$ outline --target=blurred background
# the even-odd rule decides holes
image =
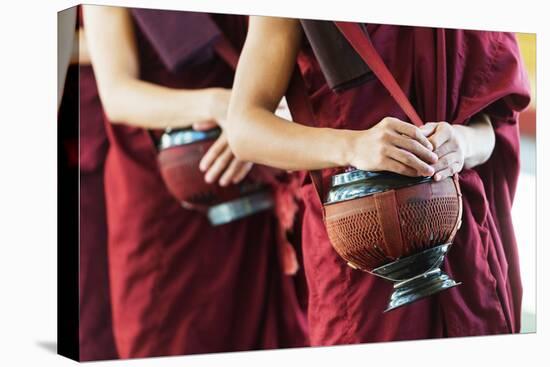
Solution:
[[[536,69],[536,34],[516,33],[525,66],[528,72],[531,88],[532,98],[530,106],[520,115],[521,153],[521,171],[516,195],[512,212],[519,250],[521,271],[524,291],[522,313],[522,332],[536,332],[536,175]]]

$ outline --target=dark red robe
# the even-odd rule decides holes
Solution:
[[[368,30],[374,45],[424,121],[447,121],[454,124],[466,124],[473,115],[485,111],[491,118],[496,135],[496,144],[493,154],[486,163],[474,169],[465,169],[459,174],[464,204],[463,221],[443,269],[462,285],[388,313],[383,313],[392,287],[390,283],[372,275],[351,269],[333,250],[323,224],[319,200],[310,182],[302,186],[305,205],[303,232],[303,248],[309,291],[309,314],[310,337],[313,345],[326,345],[519,332],[522,290],[516,242],[511,217],[511,207],[519,172],[519,139],[517,122],[518,112],[527,106],[529,99],[528,81],[523,69],[514,35],[506,33],[452,30],[402,26],[368,25]],[[299,64],[305,79],[318,126],[359,130],[368,129],[385,117],[391,116],[408,120],[378,80],[374,78],[357,87],[338,94],[330,90],[310,49],[305,48],[299,57]],[[336,170],[324,170],[325,178]]]
[[[108,146],[103,121],[103,112],[99,98],[92,67],[88,65],[73,64],[68,68],[67,85],[64,93],[59,115],[59,121],[63,143],[67,154],[69,166],[78,170],[79,182],[79,202],[73,205],[78,206],[79,244],[78,254],[79,340],[79,360],[84,361],[114,359],[118,357],[113,336],[107,261],[107,231],[103,176],[103,167]],[[79,6],[77,29],[83,25]]]
[[[165,187],[157,165],[156,149],[146,129],[106,122],[110,146],[105,167],[105,177],[109,233],[109,263],[116,344],[122,358],[219,352],[301,346],[305,345],[304,320],[301,314],[291,278],[283,274],[277,253],[278,222],[272,211],[266,211],[229,224],[213,227],[202,213],[184,209]],[[212,87],[232,87],[233,70],[208,47],[172,72],[163,60],[148,35],[144,34],[139,22],[135,22],[135,32],[138,44],[141,79],[169,87],[192,89]],[[242,16],[214,16],[217,25],[237,48],[244,42],[246,23]],[[170,37],[194,37],[201,33],[201,23],[181,21]]]
[[[114,359],[118,357],[114,341],[111,308],[107,259],[107,223],[105,203],[105,193],[103,181],[103,171],[108,145],[103,122],[103,112],[96,85],[92,67],[88,65],[82,65],[79,72],[80,78],[80,226],[80,267],[79,272],[80,294],[80,360],[89,361],[103,359]]]
[[[79,69],[79,77],[80,121],[79,130],[80,148],[79,152],[80,162],[80,254],[79,259],[80,323],[79,327],[80,339],[80,360],[86,361],[118,358],[113,335],[111,306],[110,302],[107,255],[107,226],[104,185],[104,165],[108,144],[103,122],[103,111],[99,98],[92,67],[88,65],[81,65]]]

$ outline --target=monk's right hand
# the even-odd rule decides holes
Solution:
[[[408,176],[430,176],[434,175],[434,169],[430,166],[438,161],[437,155],[433,151],[433,146],[420,129],[412,124],[402,121],[396,118],[387,117],[370,129],[362,131],[353,131],[351,150],[350,165],[362,170],[375,171],[389,171]]]

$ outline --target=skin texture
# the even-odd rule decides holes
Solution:
[[[83,14],[86,27],[86,48],[94,68],[100,96],[107,116],[112,123],[122,123],[132,126],[151,129],[182,128],[194,125],[212,128],[226,118],[230,94],[230,90],[219,88],[212,88],[197,90],[187,90],[170,88],[139,80],[139,61],[133,27],[129,11],[124,8],[96,6],[85,6]],[[238,182],[244,178],[251,168],[253,164],[236,159],[229,146],[225,134],[222,134],[209,153],[209,159],[202,167],[205,172],[205,180],[210,183],[219,180],[219,184],[224,186],[232,182]]]
[[[298,20],[268,17],[251,17],[247,39],[240,59],[228,113],[228,120],[224,125],[232,149],[239,158],[283,169],[294,170],[308,170],[346,166],[353,166],[360,169],[373,171],[386,170],[410,176],[433,176],[437,181],[459,171],[465,166],[469,168],[484,162],[489,158],[494,147],[494,133],[489,119],[485,115],[476,116],[468,126],[453,126],[445,122],[429,123],[421,129],[395,118],[387,117],[370,129],[361,131],[311,127],[291,123],[274,115],[273,110],[287,89],[301,43],[302,33]]]

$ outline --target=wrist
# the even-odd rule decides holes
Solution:
[[[454,130],[456,136],[461,150],[463,154],[464,161],[464,165],[467,166],[473,156],[473,150],[471,144],[471,140],[469,138],[471,127],[464,125],[451,125]]]
[[[209,88],[204,90],[204,91],[206,101],[204,105],[207,109],[204,111],[206,119],[212,119],[218,121],[226,119],[227,115],[227,110],[229,102],[230,94],[227,89],[219,88]]]
[[[354,166],[355,159],[357,148],[360,143],[359,141],[362,133],[366,133],[364,131],[362,132],[351,130],[336,130],[338,155],[337,153],[335,157],[337,161],[336,164],[341,167]]]

